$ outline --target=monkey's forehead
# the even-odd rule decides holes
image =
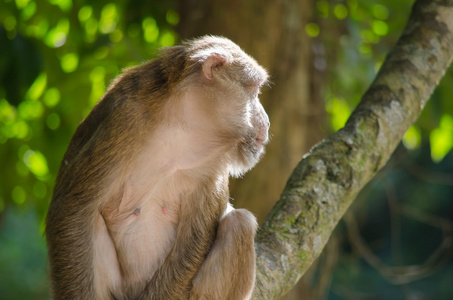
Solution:
[[[269,78],[268,74],[264,68],[257,64],[251,64],[250,62],[240,67],[242,70],[242,79],[243,83],[252,87],[254,86],[259,88],[263,85],[267,83],[268,83]]]

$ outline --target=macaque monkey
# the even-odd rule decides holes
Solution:
[[[258,98],[260,88],[267,80],[267,72],[231,41],[223,37],[207,36],[176,46],[163,49],[158,58],[127,70],[114,80],[103,97],[77,129],[63,158],[47,217],[46,232],[53,294],[55,299],[199,299],[222,300],[249,299],[254,285],[255,275],[254,237],[257,226],[255,217],[247,210],[233,208],[229,203],[228,179],[230,175],[239,176],[254,166],[262,155],[268,138],[269,120]]]

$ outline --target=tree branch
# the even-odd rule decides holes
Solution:
[[[327,242],[331,233],[357,194],[364,186],[385,164],[408,128],[416,121],[428,99],[449,65],[453,56],[453,0],[417,0],[407,26],[397,44],[388,56],[374,81],[349,119],[345,127],[316,145],[301,161],[291,175],[281,196],[258,233],[256,240],[257,266],[257,281],[253,299],[277,299],[291,289],[319,255]]]

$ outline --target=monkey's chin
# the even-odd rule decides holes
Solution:
[[[242,145],[238,148],[235,156],[232,160],[229,166],[229,172],[230,176],[238,178],[242,176],[256,165],[264,154],[265,153],[265,149],[263,144],[245,144],[247,145]]]

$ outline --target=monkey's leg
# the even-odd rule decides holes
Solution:
[[[252,213],[244,209],[237,209],[226,214],[221,220],[217,232],[217,236],[215,242],[202,266],[193,281],[193,287],[190,299],[242,300],[250,298],[253,289],[255,277],[255,260],[254,239],[257,226],[256,220]]]

